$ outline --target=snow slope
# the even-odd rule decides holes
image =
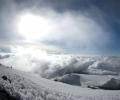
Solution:
[[[7,68],[6,66],[0,65],[0,88],[4,89],[12,95],[13,95],[21,100],[119,100],[120,98],[120,90],[114,91],[108,90],[104,90],[98,89],[100,90],[95,90],[88,88],[82,88],[84,87],[70,85],[59,82],[57,82],[42,78],[34,74],[27,73],[16,70],[11,68]],[[11,80],[11,84],[9,81],[3,80],[1,77],[4,75],[6,75],[8,79],[9,79]],[[88,79],[88,76],[82,75],[81,76],[81,77]],[[90,77],[89,80],[91,80]],[[93,80],[95,80],[94,78]]]
[[[106,82],[106,83],[101,86],[101,88],[107,89],[120,90],[120,79],[111,78],[111,79]]]

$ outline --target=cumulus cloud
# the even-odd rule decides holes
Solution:
[[[64,75],[67,74],[73,73],[77,73],[81,74],[82,73],[91,74],[95,74],[100,75],[98,74],[105,75],[116,75],[120,73],[120,66],[119,68],[120,62],[120,57],[118,56],[91,56],[73,55],[67,55],[61,54],[57,55],[49,54],[44,51],[42,51],[35,49],[26,49],[22,47],[17,47],[19,48],[14,48],[18,50],[12,50],[16,52],[14,56],[9,57],[6,59],[1,59],[0,62],[5,65],[10,66],[11,66],[16,69],[28,72],[36,73],[40,75],[42,77],[47,78],[51,78]]]

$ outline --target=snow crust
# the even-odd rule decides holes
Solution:
[[[101,86],[101,88],[106,89],[119,90],[120,90],[120,79],[110,78],[112,79],[109,79],[106,83]]]
[[[72,74],[67,74],[63,76],[62,77],[54,79],[56,81],[61,82],[72,85],[81,86],[80,77],[80,76]]]
[[[44,79],[34,74],[27,73],[16,70],[11,68],[7,68],[6,66],[0,65],[0,88],[6,90],[7,92],[21,100],[119,100],[120,98],[120,90],[117,91],[95,90],[88,88],[84,88],[80,86],[74,86],[65,84],[60,82],[56,82],[46,79]],[[81,76],[84,81],[81,80],[81,82],[87,81],[84,83],[96,80],[98,77],[96,76],[96,78],[93,79],[93,78],[89,77],[89,75],[85,76],[86,75],[78,75],[77,77],[80,76]],[[6,81],[1,78],[4,75],[6,75],[8,79],[12,80],[11,81],[11,83],[8,81]],[[67,75],[63,77],[68,77],[69,79],[69,75]],[[103,79],[105,82],[106,77]],[[76,76],[73,75],[72,77],[76,77]],[[102,79],[101,77],[99,80]],[[95,76],[91,76],[94,77],[95,77]],[[75,78],[77,79],[79,78]],[[92,78],[93,80],[91,80]]]

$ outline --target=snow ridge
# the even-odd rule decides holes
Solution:
[[[112,79],[109,79],[106,83],[101,86],[100,87],[104,89],[119,90],[120,90],[120,79],[110,78]]]

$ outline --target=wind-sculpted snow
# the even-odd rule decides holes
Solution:
[[[11,84],[9,81],[2,80],[4,79],[0,79],[0,89],[2,89],[6,91],[11,95],[19,99],[20,100],[68,100],[66,99],[73,100],[78,100],[78,97],[72,96],[71,94],[71,96],[68,94],[62,94],[62,93],[51,90],[49,90],[49,88],[42,86],[41,85],[34,82],[29,79],[26,78],[18,75],[19,74],[13,74],[9,72],[6,73],[4,70],[1,70],[0,73],[0,77],[4,75],[5,74],[8,78],[9,79],[11,80]],[[1,71],[4,71],[4,73],[1,73]]]
[[[83,88],[65,84],[59,82],[55,82],[50,80],[39,77],[33,74],[30,74],[13,69],[9,68],[8,68],[5,66],[0,65],[0,89],[7,91],[8,93],[17,98],[20,100],[119,100],[120,96],[120,91],[111,91],[99,90],[95,90],[88,88]],[[6,76],[7,78],[7,79],[11,80],[11,82],[7,80],[3,80],[2,76]],[[88,74],[87,78],[91,80]],[[82,78],[84,76],[83,74]]]
[[[120,56],[90,56],[72,55],[62,55],[64,54],[58,55],[48,54],[44,52],[34,51],[35,52],[31,52],[25,51],[27,52],[15,54],[14,58],[13,56],[10,58],[6,60],[0,60],[0,64],[1,63],[8,66],[13,66],[13,68],[18,69],[24,71],[36,73],[40,75],[42,77],[47,78],[51,78],[59,76],[64,76],[62,75],[73,73],[77,73],[82,74],[80,73],[103,75],[118,75],[120,72]]]
[[[112,79],[109,79],[106,83],[101,86],[100,87],[104,89],[116,90],[120,90],[120,79],[110,78]]]
[[[54,79],[54,81],[62,82],[68,84],[72,85],[81,86],[80,77],[81,76],[71,74],[67,74],[63,76],[62,77]]]

